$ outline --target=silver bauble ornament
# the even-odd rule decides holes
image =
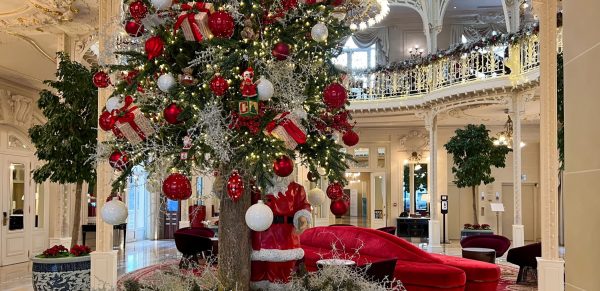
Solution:
[[[312,27],[311,31],[311,35],[312,39],[318,42],[323,42],[327,40],[328,36],[328,30],[327,26],[323,23],[319,22]]]
[[[116,197],[113,197],[112,200],[105,203],[101,210],[101,216],[103,221],[109,224],[114,225],[124,224],[127,220],[128,214],[128,210],[126,205]]]
[[[263,101],[267,101],[271,99],[274,94],[274,87],[272,83],[267,79],[263,77],[261,77],[257,86],[257,91],[259,100]]]
[[[273,221],[273,213],[271,209],[260,199],[256,204],[253,205],[246,211],[245,218],[246,223],[251,230],[256,231],[263,231],[268,229],[271,225]]]
[[[157,81],[157,85],[160,90],[166,93],[175,85],[177,81],[176,80],[172,74],[168,73],[160,76]]]
[[[319,188],[314,188],[308,192],[307,198],[312,206],[315,207],[322,205],[322,204],[325,200],[326,195],[325,195],[324,191]]]

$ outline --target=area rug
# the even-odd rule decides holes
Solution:
[[[498,264],[501,270],[501,277],[496,291],[537,291],[537,285],[535,281],[531,280],[522,284],[515,284],[518,273],[518,268],[507,264]],[[137,270],[126,274],[120,277],[118,281],[118,286],[122,287],[124,282],[128,280],[133,280],[139,282],[143,282],[149,279],[159,272],[168,272],[177,270],[179,262],[178,260],[171,260],[166,262]],[[193,273],[189,274],[193,276]]]

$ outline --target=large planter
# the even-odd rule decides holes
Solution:
[[[36,291],[59,291],[82,290],[90,290],[90,270],[91,264],[89,255],[85,256],[77,257],[51,258],[32,258],[32,273],[33,289]]]
[[[494,230],[485,230],[481,229],[477,230],[471,229],[463,229],[461,232],[461,240],[469,236],[487,234],[494,234],[493,231]]]

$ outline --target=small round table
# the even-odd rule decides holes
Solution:
[[[462,257],[468,259],[476,260],[491,263],[495,263],[496,253],[494,249],[484,248],[466,248],[462,249]]]
[[[318,260],[316,263],[318,268],[321,269],[326,266],[348,266],[348,267],[356,265],[355,261],[343,259],[321,259],[323,260]]]

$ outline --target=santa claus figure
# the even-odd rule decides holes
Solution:
[[[299,236],[309,225],[311,221],[310,205],[307,199],[305,189],[300,185],[294,182],[288,182],[286,187],[269,189],[264,203],[272,209],[274,217],[273,223],[266,231],[252,232],[252,246],[251,285],[253,289],[270,290],[288,290],[290,277],[297,261],[304,257],[304,252],[300,245]]]
[[[246,98],[251,98],[257,96],[257,84],[255,84],[253,80],[254,76],[254,70],[250,67],[249,67],[242,73],[243,81],[242,80],[241,88],[242,96]]]

